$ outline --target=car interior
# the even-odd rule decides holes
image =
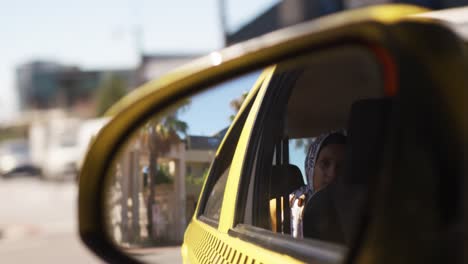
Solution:
[[[349,244],[353,238],[362,208],[368,200],[369,191],[381,168],[381,163],[386,131],[392,106],[392,98],[385,93],[385,84],[382,80],[384,72],[371,51],[361,46],[342,47],[325,51],[320,55],[278,65],[265,97],[265,105],[258,116],[260,125],[253,131],[258,131],[254,136],[258,143],[253,149],[254,161],[246,165],[251,167],[254,180],[250,181],[248,196],[254,195],[249,201],[255,201],[251,207],[245,207],[253,213],[245,212],[243,222],[275,232],[290,235],[290,203],[289,196],[293,191],[306,184],[300,168],[303,164],[291,164],[290,159],[290,146],[289,141],[295,139],[314,138],[325,132],[345,128],[347,133],[345,172],[342,179],[337,179],[327,187],[313,196],[314,201],[326,199],[333,201],[330,209],[323,206],[307,208],[304,214],[304,226],[318,224],[318,234],[313,237],[304,237],[342,244]],[[329,234],[334,230],[341,230],[339,237]],[[330,221],[330,211],[334,216],[335,221]],[[320,205],[320,201],[312,204]]]

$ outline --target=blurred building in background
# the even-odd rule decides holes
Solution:
[[[32,109],[30,108],[45,106],[49,102],[48,98],[54,93],[55,87],[55,82],[51,76],[52,73],[58,73],[64,71],[71,71],[76,70],[76,67],[70,66],[64,66],[55,62],[45,61],[35,61],[18,66],[16,71],[17,85],[17,89],[19,97],[19,101],[21,110]]]
[[[116,165],[112,185],[112,199],[108,202],[114,214],[110,219],[119,219],[119,221],[113,221],[111,229],[115,238],[121,238],[115,242],[122,246],[127,243],[144,245],[146,241],[167,242],[181,242],[183,238],[183,232],[195,212],[197,200],[210,165],[216,154],[217,149],[227,130],[227,128],[212,136],[201,136],[189,135],[177,142],[171,143],[170,150],[157,158],[157,171],[154,197],[150,197],[151,191],[148,182],[151,170],[149,169],[151,156],[148,140],[148,134],[143,133],[132,141],[121,155]],[[148,202],[151,198],[155,201],[151,210],[148,209]],[[153,225],[149,225],[148,218],[153,219]],[[147,216],[152,213],[152,217]]]
[[[17,88],[19,99],[20,107],[22,111],[31,110],[43,110],[60,108],[74,113],[74,115],[88,117],[94,115],[93,109],[95,104],[97,90],[105,79],[111,76],[116,76],[124,80],[129,88],[137,83],[134,69],[118,70],[109,70],[105,69],[89,71],[90,70],[82,70],[78,67],[59,64],[60,63],[41,61],[33,61],[19,66],[17,69]]]
[[[19,66],[16,71],[17,87],[20,109],[23,114],[35,111],[35,117],[42,113],[47,116],[47,111],[59,109],[66,112],[69,116],[83,118],[90,118],[101,115],[113,104],[130,91],[149,80],[156,79],[198,56],[186,54],[164,54],[150,55],[142,54],[141,63],[134,69],[113,70],[111,69],[83,70],[76,66],[65,65],[49,61],[32,61]]]
[[[189,62],[198,57],[202,56],[204,54],[192,54],[174,53],[172,54],[162,53],[160,54],[146,54],[142,55],[141,62],[137,70],[138,74],[138,84],[142,84],[150,80],[157,79],[161,77],[165,74]]]
[[[256,15],[234,31],[224,29],[225,44],[228,46],[255,37],[292,25],[302,22],[312,20],[322,16],[342,11],[347,9],[351,9],[374,5],[396,3],[411,4],[420,6],[435,10],[460,6],[460,0],[283,0],[276,3],[266,10]],[[227,14],[227,10],[222,10],[223,14]],[[224,2],[229,0],[220,0]],[[230,18],[223,18],[228,20]]]
[[[67,111],[76,116],[90,117],[96,114],[91,111],[95,108],[98,91],[107,78],[118,78],[125,83],[125,93],[152,79],[157,79],[172,70],[192,60],[201,55],[195,54],[174,54],[143,54],[141,58],[141,62],[136,69],[113,70],[109,69],[87,70],[83,70],[76,66],[65,65],[49,61],[32,61],[19,66],[16,71],[17,87],[19,97],[20,111],[26,111],[37,110],[62,109]]]
[[[17,87],[20,109],[20,115],[16,119],[0,124],[0,141],[11,140],[19,138],[27,140],[32,161],[42,170],[44,178],[58,180],[75,177],[92,137],[104,126],[108,119],[99,117],[112,105],[126,94],[147,81],[158,78],[172,70],[196,58],[199,54],[172,53],[174,54],[142,54],[140,63],[135,69],[123,69],[119,70],[109,69],[84,70],[76,66],[63,64],[51,61],[31,61],[18,66],[16,70]],[[205,168],[207,164],[194,164],[189,170],[199,171]]]

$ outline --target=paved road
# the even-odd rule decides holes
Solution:
[[[59,183],[42,181],[34,178],[19,177],[11,179],[0,179],[0,258],[2,263],[103,263],[85,248],[79,239],[77,233],[76,202],[77,188],[74,182]]]
[[[78,238],[77,231],[77,222],[76,203],[77,187],[74,182],[59,183],[42,181],[34,178],[18,178],[5,180],[0,178],[0,263],[65,263],[69,264],[80,263],[103,263],[98,258],[88,251]],[[180,249],[175,247],[158,250],[157,258],[173,263],[180,261]]]
[[[2,263],[65,263],[69,264],[80,263],[104,263],[95,256],[90,253],[81,243],[75,233],[71,232],[62,232],[64,233],[47,234],[25,237],[21,239],[13,239],[0,241],[0,258]]]

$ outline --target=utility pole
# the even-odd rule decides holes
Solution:
[[[226,4],[225,0],[219,0],[218,3],[219,15],[222,33],[223,35],[223,45],[225,48],[228,42],[227,29],[227,21],[226,8]]]
[[[143,29],[141,25],[139,24],[135,24],[133,27],[133,34],[135,45],[136,53],[140,59],[140,63],[142,62],[141,59],[142,59],[144,54],[143,43]]]
[[[131,21],[129,25],[130,27],[130,31],[132,35],[134,43],[135,53],[138,59],[137,60],[136,71],[135,78],[131,81],[134,82],[129,85],[131,87],[136,87],[142,84],[145,79],[143,75],[144,68],[143,70],[144,62],[144,31],[143,26],[140,21],[140,14],[139,9],[140,11],[139,1],[129,0],[129,10],[131,10]]]
[[[143,42],[143,27],[140,21],[139,6],[139,1],[129,0],[129,5],[131,12],[131,20],[130,24],[131,30],[133,36],[135,48],[136,53],[140,59],[140,61],[144,53]]]

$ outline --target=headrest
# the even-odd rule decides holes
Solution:
[[[272,176],[271,178],[272,182],[271,186],[270,193],[271,198],[275,197],[288,195],[300,187],[304,185],[302,174],[300,170],[297,166],[290,164],[282,164],[280,165],[274,165],[272,168]]]
[[[369,179],[377,175],[382,165],[384,143],[388,125],[389,118],[392,106],[392,98],[382,98],[380,99],[366,99],[357,101],[353,103],[348,124],[348,132],[346,150],[346,166],[345,183],[352,184],[364,184],[368,183]]]

